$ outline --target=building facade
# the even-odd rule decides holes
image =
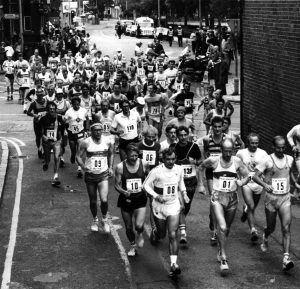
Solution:
[[[276,1],[268,0],[243,0],[241,5],[242,9],[241,21],[242,37],[242,68],[241,79],[242,83],[241,100],[241,127],[242,135],[244,139],[249,132],[258,132],[261,137],[261,143],[263,148],[270,151],[271,145],[272,137],[279,134],[284,135],[295,125],[300,123],[300,10],[300,0],[294,0]]]

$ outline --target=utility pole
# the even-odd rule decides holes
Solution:
[[[161,21],[160,8],[160,0],[158,0],[158,26],[161,26]]]
[[[21,50],[23,53],[24,42],[23,31],[24,33],[23,28],[23,20],[22,5],[22,0],[19,0],[19,16],[20,32],[21,46]]]
[[[201,29],[202,21],[202,17],[201,4],[201,0],[199,0],[199,9],[198,7],[199,11],[198,9],[199,19],[199,26]]]

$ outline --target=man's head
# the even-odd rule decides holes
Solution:
[[[168,148],[167,150],[163,151],[163,161],[166,167],[166,168],[171,169],[174,167],[176,159],[176,155],[174,149],[172,148]]]
[[[150,126],[145,127],[144,132],[143,130],[144,142],[147,144],[145,145],[149,145],[149,146],[154,144],[157,138],[158,132],[158,130],[154,127],[152,125],[148,125]]]
[[[113,90],[115,95],[119,95],[121,92],[121,84],[119,82],[115,82],[113,85]]]
[[[139,153],[139,151],[136,145],[132,143],[131,143],[127,145],[126,150],[127,157],[126,161],[130,164],[135,164],[138,159]]]
[[[97,123],[93,123],[90,128],[91,130],[91,134],[92,138],[99,140],[101,137],[103,130],[103,124],[99,122],[95,122]]]
[[[109,110],[109,101],[106,99],[105,99],[101,101],[101,110],[104,114],[105,113]]]
[[[247,137],[248,146],[248,150],[251,152],[255,152],[257,149],[259,145],[259,135],[255,133],[250,133]]]
[[[176,111],[176,115],[179,120],[183,120],[184,119],[186,114],[186,110],[184,106],[179,106]]]
[[[223,130],[226,131],[228,130],[231,124],[231,120],[230,117],[226,117],[228,116],[224,117],[223,118]]]
[[[52,102],[48,102],[46,106],[47,113],[52,117],[55,117],[56,115],[57,106],[56,103]]]
[[[128,100],[124,100],[121,104],[121,109],[122,107],[123,114],[128,114],[130,110],[130,104]]]
[[[211,124],[212,130],[214,135],[219,135],[221,134],[223,130],[223,126],[224,122],[222,118],[218,116],[216,116],[211,120]]]
[[[275,156],[279,158],[283,158],[284,156],[284,154],[286,147],[285,137],[279,135],[274,137],[272,143],[273,143],[273,147]]]
[[[72,106],[75,111],[78,111],[80,107],[81,100],[78,96],[74,96],[71,100],[71,102]]]
[[[181,126],[177,128],[176,133],[178,139],[180,143],[185,145],[188,142],[189,130],[186,126]]]
[[[229,162],[233,154],[234,150],[234,144],[231,138],[226,138],[221,144],[221,146],[222,156],[225,161]]]
[[[172,142],[175,142],[177,138],[176,131],[177,131],[177,127],[173,124],[170,124],[169,126],[168,124],[165,130],[166,137]]]

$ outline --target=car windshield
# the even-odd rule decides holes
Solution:
[[[140,27],[145,27],[143,28],[148,27],[153,27],[153,23],[147,22],[143,22],[145,23],[139,23],[140,25]]]

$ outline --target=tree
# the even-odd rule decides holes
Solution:
[[[199,0],[192,0],[188,1],[188,5],[187,6],[187,1],[183,0],[166,0],[165,3],[169,10],[170,8],[171,10],[171,12],[177,16],[180,17],[184,17],[185,26],[186,25],[187,25],[188,18],[193,15],[198,8],[199,4]]]
[[[237,18],[239,13],[239,1],[237,0],[210,0],[209,6],[211,15],[215,18],[217,18],[220,23],[225,17],[228,18]]]

